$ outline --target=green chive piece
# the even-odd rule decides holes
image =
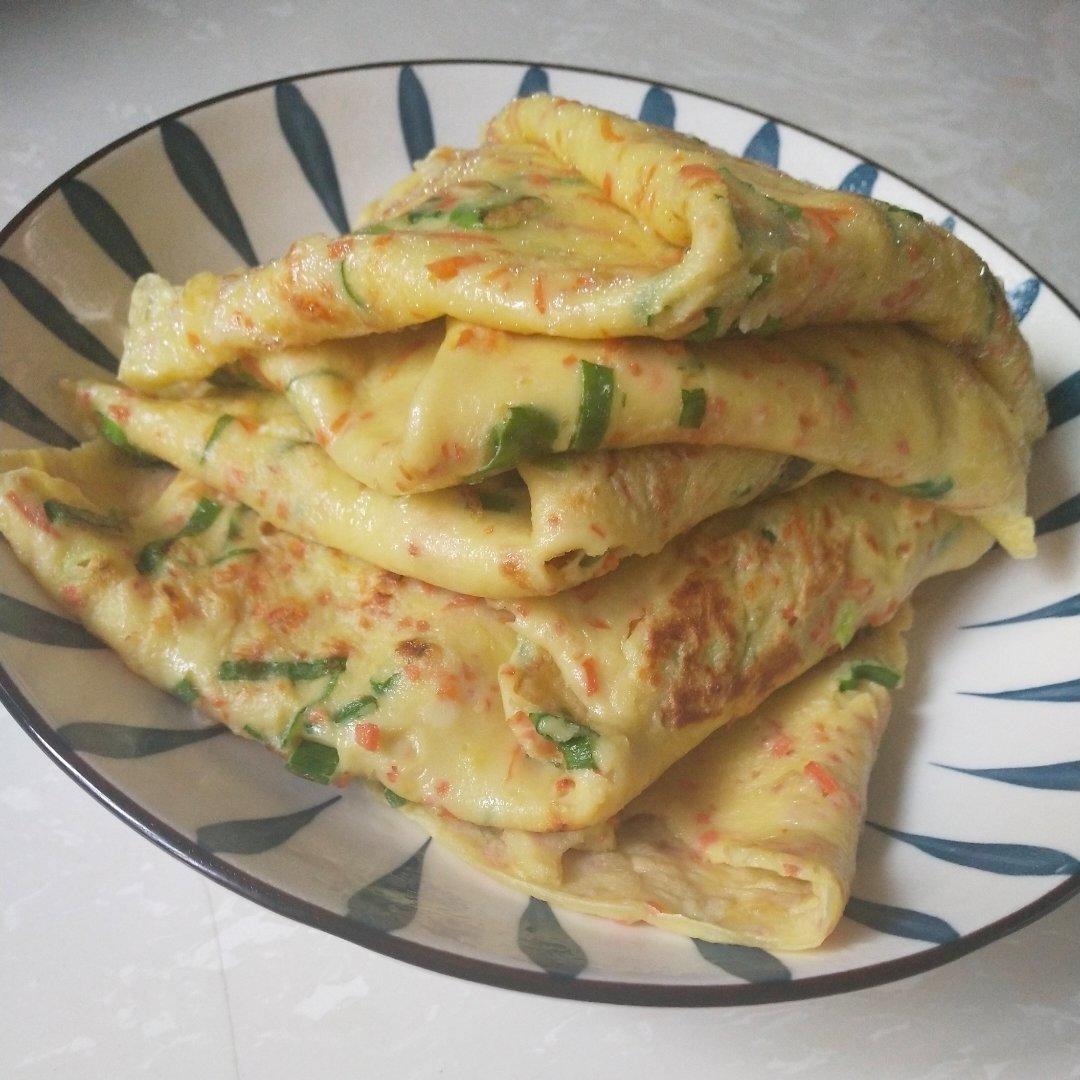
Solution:
[[[489,512],[506,513],[518,510],[519,502],[514,492],[506,491],[479,491],[476,496],[482,509]]]
[[[615,372],[609,367],[588,361],[581,361],[581,397],[576,429],[572,437],[569,448],[576,451],[594,450],[600,446],[609,426],[615,385]]]
[[[479,479],[492,473],[509,469],[521,461],[537,457],[551,450],[558,433],[558,421],[548,413],[532,405],[516,405],[510,407],[506,418],[490,431],[488,442],[489,456],[487,461],[470,479]]]
[[[262,389],[263,385],[249,372],[237,365],[233,364],[218,369],[210,375],[208,381],[219,388],[232,390],[239,389]]]
[[[409,801],[384,785],[383,790],[384,797],[386,801],[391,807],[398,808],[404,805]]]
[[[204,463],[208,453],[213,446],[230,424],[234,422],[235,417],[229,414],[222,414],[215,422],[208,438],[205,444],[200,457],[200,463]]]
[[[388,233],[392,230],[388,224],[382,222],[378,222],[363,227],[355,231],[357,235],[379,235]]]
[[[702,388],[681,390],[681,410],[677,426],[684,428],[700,428],[706,412],[707,400],[706,391]]]
[[[139,465],[156,467],[164,464],[161,460],[136,448],[130,441],[124,429],[114,420],[99,411],[96,415],[102,436],[114,446],[129,456]]]
[[[455,227],[469,229],[482,227],[484,222],[484,209],[474,204],[461,203],[453,208],[448,217],[449,223]]]
[[[102,515],[52,499],[46,499],[43,504],[46,516],[52,524],[61,524],[82,525],[94,528],[113,530],[118,529],[124,522],[117,513]]]
[[[777,536],[774,531],[766,527],[760,529],[760,532],[763,537],[771,543],[777,543]]]
[[[902,493],[917,498],[931,500],[941,498],[955,487],[953,479],[949,476],[943,476],[934,479],[930,479],[919,483],[904,486],[897,489]]]
[[[240,659],[223,661],[219,666],[217,678],[221,681],[259,681],[271,678],[283,678],[291,682],[310,681],[332,675],[338,675],[346,669],[347,656],[332,656],[313,660],[254,660]]]
[[[887,212],[900,214],[908,217],[916,221],[924,221],[923,215],[909,209],[893,204],[887,204],[886,207]]]
[[[338,751],[335,747],[309,739],[302,739],[287,761],[286,767],[293,773],[318,783],[328,784],[337,770],[339,759]]]
[[[186,704],[192,704],[201,696],[190,674],[180,679],[170,690],[172,694]]]
[[[197,536],[204,532],[213,525],[223,509],[222,504],[213,499],[206,497],[201,497],[187,522],[174,538]]]
[[[372,695],[366,695],[347,703],[334,713],[332,721],[336,724],[344,724],[364,717],[378,709],[378,699]]]
[[[252,513],[245,505],[237,505],[233,510],[230,516],[227,531],[227,540],[235,540],[239,538],[243,530],[243,519],[248,513]]]
[[[263,733],[249,724],[245,724],[242,730],[258,741],[265,743],[266,739]]]
[[[595,771],[597,767],[594,756],[592,743],[589,735],[583,734],[561,745],[565,765],[567,769],[591,769]]]
[[[393,673],[381,680],[371,679],[370,684],[373,692],[377,695],[383,695],[387,693],[399,682],[402,677],[402,672],[398,671]]]
[[[593,738],[596,733],[584,725],[578,724],[561,714],[540,712],[530,714],[534,727],[540,735],[559,746],[567,769],[597,768],[593,752]]]
[[[833,633],[834,640],[843,648],[849,644],[858,628],[858,607],[852,600],[846,600],[841,606],[838,613]]]
[[[844,692],[856,689],[860,680],[864,680],[876,683],[890,690],[895,688],[899,685],[901,678],[900,674],[887,666],[871,662],[855,662],[851,667],[849,676],[839,682],[839,689]]]
[[[687,335],[687,340],[697,342],[709,341],[717,337],[719,333],[719,321],[722,310],[719,306],[705,309],[706,322]]]
[[[215,566],[234,558],[251,555],[258,555],[258,549],[249,547],[247,548],[237,548],[229,550],[211,560],[208,565]]]
[[[795,205],[777,201],[779,207],[783,216],[791,220],[799,220],[802,216],[802,209]]]
[[[600,554],[594,555],[586,554],[581,557],[578,564],[581,568],[588,568],[599,562],[608,554],[605,552]]]
[[[342,259],[340,266],[340,276],[344,292],[355,305],[361,310],[367,310],[367,305],[360,294],[353,289],[349,281],[346,266],[346,260]]]
[[[136,559],[136,567],[139,573],[145,576],[151,576],[159,570],[173,541],[171,537],[148,542],[140,551]]]

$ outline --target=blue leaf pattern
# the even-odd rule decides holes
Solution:
[[[119,360],[64,307],[54,294],[25,269],[7,258],[0,257],[0,280],[24,309],[63,343],[86,359],[113,374],[118,370]]]
[[[1007,298],[1016,320],[1021,323],[1030,311],[1040,292],[1040,281],[1036,278],[1029,278],[1007,292]]]
[[[1049,428],[1054,428],[1076,417],[1080,412],[1080,369],[1057,384],[1047,393],[1046,398],[1049,417]]]
[[[202,848],[215,853],[246,854],[259,854],[280,846],[327,808],[340,800],[341,795],[337,795],[317,805],[285,815],[264,818],[231,820],[202,826],[197,830],[196,841]]]
[[[868,197],[871,195],[879,175],[878,170],[875,166],[864,162],[854,167],[844,178],[838,186],[838,190],[845,191]]]
[[[83,649],[102,649],[105,645],[77,623],[5,594],[0,594],[0,631],[22,640],[47,645]]]
[[[278,119],[283,133],[305,176],[338,232],[343,234],[349,232],[349,223],[342,196],[333,155],[320,120],[295,84],[285,83],[275,87],[275,101]]]
[[[1043,619],[1069,617],[1080,615],[1080,593],[1054,603],[1023,614],[992,621],[976,624],[971,624],[961,628],[981,628],[1005,625]]]
[[[1074,525],[1080,520],[1080,493],[1073,496],[1039,517],[1035,523],[1035,535],[1041,535]]]
[[[1072,875],[1080,872],[1080,862],[1066,853],[1050,848],[1004,843],[977,843],[906,833],[868,822],[869,826],[887,836],[903,841],[934,857],[951,863],[1002,875],[1035,876]]]
[[[74,750],[114,759],[140,758],[170,751],[215,737],[228,730],[222,725],[193,729],[169,729],[96,722],[77,722],[61,726],[56,730]]]
[[[693,939],[696,947],[701,956],[711,964],[747,982],[760,983],[789,981],[792,973],[784,964],[769,952],[759,948],[730,944],[722,944]]]
[[[391,932],[402,929],[412,921],[417,912],[424,857],[430,843],[429,839],[407,860],[394,870],[361,889],[350,898],[347,905],[347,913],[350,918],[370,928]]]
[[[160,130],[165,151],[176,176],[189,195],[205,216],[242,259],[251,267],[259,263],[242,221],[218,167],[201,139],[193,130],[178,120],[166,120],[161,123]]]
[[[869,928],[894,936],[940,944],[956,940],[960,935],[949,923],[935,916],[914,910],[851,897],[845,910],[845,917]]]
[[[521,952],[549,974],[565,978],[575,978],[587,967],[587,957],[581,947],[566,933],[547,902],[531,897],[519,921],[517,940]]]
[[[35,405],[21,394],[6,380],[0,377],[0,420],[39,441],[54,446],[69,449],[77,445],[77,440],[53,421]]]
[[[676,108],[674,100],[671,94],[660,86],[653,85],[647,92],[642,102],[639,113],[639,119],[648,123],[673,129],[675,125],[676,113]]]
[[[755,160],[772,167],[777,168],[779,164],[780,141],[778,128],[773,121],[768,121],[756,132],[743,151],[743,157]]]
[[[1020,786],[1047,790],[1080,791],[1080,761],[1068,761],[1039,766],[974,769],[938,764],[940,768],[972,776]]]
[[[550,93],[549,77],[546,71],[541,67],[533,65],[527,69],[523,76],[516,95],[518,98],[527,97],[536,93]]]
[[[947,215],[940,224],[942,228],[949,232],[954,232],[956,225],[956,218],[952,215]]]
[[[90,185],[78,179],[71,179],[62,186],[60,190],[73,215],[87,233],[120,269],[133,279],[153,271],[152,265],[123,219],[106,199]]]
[[[1004,700],[1055,702],[1073,702],[1080,701],[1080,678],[1063,682],[1013,690],[989,693],[983,692],[962,692],[967,696]]]
[[[422,84],[410,65],[402,66],[399,74],[398,91],[399,118],[409,162],[412,163],[424,158],[434,148],[435,140],[432,118],[427,96]]]

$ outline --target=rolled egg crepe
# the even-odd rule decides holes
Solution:
[[[885,622],[923,577],[970,564],[990,544],[978,525],[873,483],[833,475],[704,523],[651,557],[631,560],[607,577],[550,599],[496,604],[441,590],[280,531],[228,496],[182,474],[141,505],[131,503],[137,468],[110,448],[92,446],[76,451],[21,451],[0,456],[0,528],[22,562],[52,595],[137,672],[230,726],[285,754],[293,770],[323,782],[356,775],[378,780],[407,800],[436,807],[475,824],[534,831],[586,828],[607,820],[712,732],[755,709],[767,696],[849,641],[861,626]]]
[[[519,473],[495,476],[481,484],[397,497],[364,486],[332,460],[280,396],[266,393],[220,394],[181,399],[147,398],[109,383],[82,384],[79,395],[109,433],[241,500],[277,527],[359,557],[385,569],[468,594],[500,599],[551,594],[611,571],[625,556],[650,554],[708,516],[804,481],[820,472],[803,460],[774,453],[716,447],[652,447],[577,456],[568,467],[556,459],[521,466]]]
[[[865,476],[932,498],[959,514],[975,516],[1015,555],[1034,555],[1033,526],[1024,509],[1030,446],[1014,417],[971,365],[920,332],[901,326],[861,325],[808,328],[767,338],[739,337],[706,343],[657,341],[643,338],[582,342],[558,337],[515,335],[452,320],[396,335],[376,335],[263,355],[248,367],[285,395],[308,430],[340,467],[369,487],[392,494],[435,490],[493,475],[551,454],[573,454],[561,466],[572,472],[584,451],[657,445],[720,445],[802,457],[824,468]]]
[[[505,884],[564,907],[625,922],[640,922],[704,940],[783,950],[809,949],[820,945],[835,928],[849,898],[870,773],[890,711],[890,689],[898,683],[907,662],[903,636],[911,621],[906,604],[884,628],[862,632],[844,651],[824,661],[770,697],[749,716],[718,731],[669,770],[611,820],[584,830],[536,833],[476,826],[413,803],[401,808],[448,850]]]
[[[540,95],[512,103],[490,123],[485,144],[473,151],[436,150],[411,177],[370,208],[359,231],[334,240],[323,235],[296,242],[283,260],[225,276],[203,273],[177,289],[153,274],[141,278],[133,295],[120,373],[123,381],[140,390],[203,377],[243,355],[404,328],[446,314],[496,329],[586,339],[634,335],[669,338],[841,322],[913,322],[969,359],[1018,417],[1030,439],[1045,430],[1045,405],[1033,377],[1030,358],[999,284],[979,257],[949,233],[904,210],[846,192],[826,191],[709,147],[700,141],[563,99]]]

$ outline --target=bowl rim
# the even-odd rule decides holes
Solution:
[[[223,860],[176,830],[109,781],[75,751],[22,693],[8,670],[0,662],[0,701],[34,742],[79,785],[127,825],[165,851],[230,890],[278,914],[385,955],[434,972],[490,986],[551,997],[602,1003],[644,1006],[697,1007],[767,1004],[852,992],[920,974],[968,954],[1039,919],[1080,892],[1080,873],[1071,875],[1036,900],[957,939],[900,957],[844,971],[778,982],[684,985],[566,977],[468,957],[362,925],[344,915],[293,895]],[[673,83],[656,83],[644,77],[597,67],[512,58],[430,57],[341,65],[281,76],[225,91],[167,113],[118,137],[74,164],[27,203],[0,230],[0,251],[24,222],[60,188],[91,165],[166,122],[231,99],[287,83],[358,71],[446,65],[537,67],[655,85],[773,121],[851,155],[908,185],[981,232],[1026,269],[1036,272],[1014,250],[968,216],[915,182],[840,142],[778,116],[763,113],[738,101]],[[1039,281],[1080,321],[1080,309],[1040,273]]]

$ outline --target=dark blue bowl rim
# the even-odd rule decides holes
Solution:
[[[777,982],[688,986],[564,977],[473,959],[361,925],[346,916],[301,899],[235,867],[201,847],[126,795],[79,756],[24,696],[7,670],[0,664],[0,699],[23,729],[57,765],[123,822],[170,854],[230,890],[277,913],[382,954],[435,972],[501,988],[559,998],[626,1005],[689,1007],[748,1005],[796,1000],[855,991],[913,976],[950,962],[1034,922],[1080,892],[1080,874],[1068,877],[1034,902],[957,939],[900,958],[832,974]],[[65,183],[102,158],[167,121],[177,119],[211,105],[282,84],[347,72],[445,65],[531,66],[652,84],[648,78],[598,68],[517,59],[444,57],[345,65],[279,77],[218,94],[175,111],[131,131],[78,162],[39,193],[0,230],[0,250],[22,223]],[[852,155],[909,185],[985,234],[1022,265],[1028,266],[1014,251],[968,217],[917,184],[843,144],[779,117],[770,117],[778,123]],[[755,109],[729,99],[666,82],[664,88],[761,116]],[[1042,283],[1080,320],[1080,310],[1039,274]]]

